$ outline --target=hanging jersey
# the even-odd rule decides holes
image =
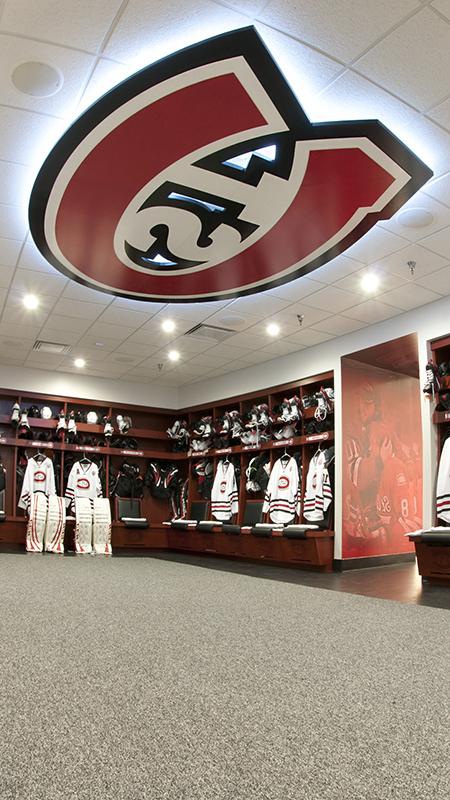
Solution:
[[[269,513],[271,521],[278,523],[285,524],[290,523],[300,511],[300,487],[298,466],[295,460],[291,457],[287,460],[282,457],[273,464],[268,483],[263,506],[263,513]]]
[[[437,498],[437,514],[438,518],[446,522],[450,522],[450,436],[444,442],[439,463],[436,492]]]
[[[325,513],[332,501],[332,495],[330,481],[324,452],[320,452],[311,459],[307,475],[303,509],[304,517],[309,521],[323,521]]]
[[[31,496],[37,492],[40,492],[48,496],[56,494],[54,471],[53,463],[51,459],[46,457],[40,462],[33,457],[28,459],[18,506],[29,511],[31,500]]]
[[[230,462],[225,462],[219,461],[217,468],[211,493],[211,514],[218,520],[229,520],[233,515],[238,513],[238,493],[234,465]]]
[[[72,505],[75,498],[87,498],[93,500],[94,498],[102,496],[102,488],[97,464],[90,462],[86,465],[81,462],[75,462],[69,474],[67,484],[65,495],[66,507]]]

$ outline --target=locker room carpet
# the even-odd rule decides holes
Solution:
[[[449,614],[444,610],[350,595],[149,558],[64,558],[56,556],[0,554],[0,797],[4,800],[306,800],[448,800]]]

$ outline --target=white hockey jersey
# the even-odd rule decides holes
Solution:
[[[29,511],[31,500],[31,495],[37,492],[41,492],[48,496],[56,494],[54,471],[53,461],[46,456],[42,461],[36,459],[36,457],[31,457],[28,460],[21,491],[18,506]]]
[[[218,520],[229,520],[233,515],[238,513],[238,491],[236,481],[234,465],[230,462],[223,462],[222,460],[218,463],[211,494],[211,514]]]
[[[65,495],[66,507],[72,505],[75,498],[86,498],[92,500],[97,497],[102,497],[102,488],[97,464],[91,461],[84,463],[81,461],[77,461],[73,465],[68,477],[67,485]]]
[[[309,521],[320,521],[324,520],[324,515],[332,500],[332,494],[329,476],[324,453],[321,451],[311,459],[306,479],[305,495],[303,502],[303,515]]]
[[[444,442],[440,458],[437,479],[436,495],[437,517],[442,520],[448,523],[450,522],[450,436]]]
[[[282,524],[287,524],[291,522],[300,511],[300,486],[298,466],[293,457],[282,457],[274,463],[271,472],[263,506],[263,513],[269,512],[271,521]]]

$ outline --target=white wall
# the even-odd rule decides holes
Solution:
[[[84,375],[45,371],[44,370],[3,365],[0,364],[0,384],[2,388],[67,396],[94,400],[99,400],[111,403],[126,403],[167,408],[172,408],[177,406],[178,397],[177,390],[153,384],[139,384]]]

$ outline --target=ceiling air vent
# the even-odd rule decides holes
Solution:
[[[200,323],[185,333],[185,336],[189,336],[195,338],[207,339],[218,344],[237,332],[236,331],[228,328],[221,327]]]
[[[60,355],[66,355],[71,352],[72,347],[71,345],[41,340],[36,340],[33,346],[33,350],[51,354]]]

